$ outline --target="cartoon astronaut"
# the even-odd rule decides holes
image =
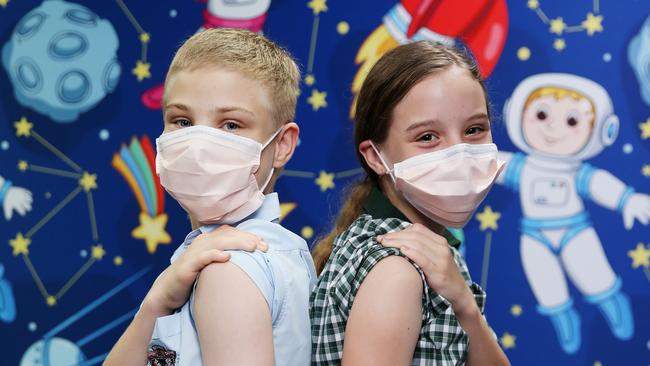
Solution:
[[[272,0],[208,0],[206,8],[203,13],[203,25],[196,31],[199,32],[207,29],[221,27],[245,29],[255,32],[261,32],[266,20],[266,15]],[[154,110],[160,109],[164,92],[164,85],[160,84],[142,93],[141,100],[145,107]]]
[[[617,116],[613,114],[613,104],[605,89],[593,81],[571,74],[548,73],[531,76],[518,85],[505,105],[504,116],[510,140],[525,153],[502,153],[501,158],[509,162],[506,169],[497,182],[519,193],[523,214],[521,222],[521,256],[526,277],[538,302],[538,312],[550,318],[561,346],[567,354],[575,353],[581,346],[580,316],[575,310],[569,292],[565,274],[589,303],[596,305],[606,320],[613,335],[622,340],[630,339],[635,331],[629,299],[621,289],[621,280],[613,271],[583,203],[587,199],[622,214],[625,228],[630,231],[635,219],[647,226],[650,219],[650,196],[636,192],[607,171],[598,169],[583,161],[597,155],[606,147],[612,144],[618,135],[619,123]]]
[[[650,21],[650,17],[648,15],[637,35],[633,37],[628,46],[628,61],[634,72],[638,82],[641,96],[645,103],[650,106]]]
[[[31,211],[33,199],[30,191],[24,188],[13,186],[12,182],[0,176],[0,205],[2,205],[4,216],[7,221],[11,220],[14,210],[23,217],[27,212]]]
[[[368,72],[381,56],[397,46],[411,41],[428,40],[449,44],[463,43],[471,50],[480,68],[483,77],[490,76],[502,52],[508,33],[508,13],[506,0],[401,0],[385,14],[380,25],[365,39],[356,56],[355,63],[360,65],[352,83],[352,91],[355,96],[350,112],[350,117],[353,117],[356,97]]]

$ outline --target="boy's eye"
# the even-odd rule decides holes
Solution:
[[[189,120],[185,119],[180,119],[173,122],[180,127],[188,127],[192,126],[192,124]]]
[[[232,121],[229,121],[225,123],[222,128],[226,130],[232,131],[235,130],[239,129],[240,127],[237,123]]]

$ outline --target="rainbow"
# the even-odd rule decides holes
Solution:
[[[150,140],[145,134],[139,141],[134,135],[129,145],[123,144],[118,152],[114,154],[112,161],[112,165],[124,178],[134,194],[142,212],[147,214],[151,217],[155,217],[164,213],[164,192],[155,171],[155,159],[154,150]]]

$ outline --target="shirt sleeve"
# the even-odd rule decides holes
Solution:
[[[264,253],[258,251],[254,252],[247,252],[238,250],[228,251],[231,255],[230,262],[236,265],[251,278],[264,297],[271,311],[273,307],[273,292],[274,288],[273,283],[273,276],[269,260]]]

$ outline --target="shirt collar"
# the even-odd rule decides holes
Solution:
[[[411,222],[399,209],[395,207],[381,191],[377,185],[374,185],[363,205],[364,212],[376,219],[396,218],[404,221]],[[449,230],[445,228],[442,234],[447,240],[449,244],[457,249],[459,248],[460,242]]]
[[[253,213],[247,217],[236,223],[232,224],[232,226],[236,226],[240,223],[248,220],[257,219],[276,223],[279,222],[280,214],[280,206],[278,194],[275,192],[265,195],[262,205]],[[218,228],[221,224],[213,224],[209,225],[204,225],[190,232],[186,237],[183,243],[185,245],[189,245],[195,238],[201,234],[210,232]]]

